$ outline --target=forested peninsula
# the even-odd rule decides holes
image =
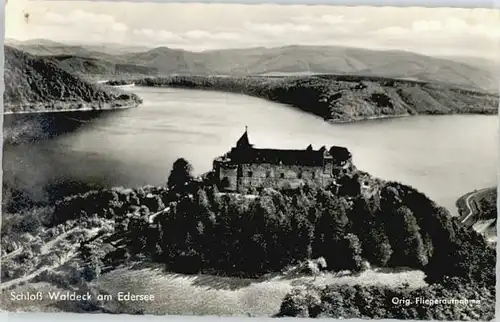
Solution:
[[[335,75],[315,75],[313,76],[262,76],[240,77],[205,76],[184,76],[150,77],[131,80],[109,81],[109,85],[120,85],[133,83],[140,86],[163,86],[192,89],[209,90],[239,93],[293,106],[302,110],[319,116],[330,122],[341,123],[370,119],[416,115],[479,114],[496,114],[498,109],[498,96],[484,92],[450,86],[445,84],[431,83],[416,81],[375,77]]]

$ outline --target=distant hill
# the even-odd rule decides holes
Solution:
[[[441,58],[463,63],[483,69],[493,71],[491,72],[495,73],[499,70],[500,66],[500,57],[496,61],[485,58],[462,56],[457,55],[453,56],[441,56]]]
[[[78,55],[87,54],[95,54],[99,55],[103,54],[108,55],[116,55],[130,53],[149,51],[150,47],[111,43],[95,44],[73,44],[63,43],[45,39],[32,39],[23,41],[7,38],[5,40],[5,44],[28,52],[35,55],[53,55],[74,54]]]
[[[483,89],[489,91],[496,91],[498,87],[498,82],[493,71],[456,61],[428,56],[402,51],[378,51],[356,48],[334,47],[296,46],[289,46],[278,48],[261,48],[230,50],[219,50],[197,53],[161,47],[141,53],[134,53],[120,56],[123,60],[157,68],[160,74],[178,73],[183,74],[214,75],[234,75],[238,76],[277,73],[341,74],[385,77],[390,78],[412,79],[430,82],[442,82],[469,88]]]
[[[134,105],[140,102],[140,98],[133,94],[120,91],[99,85],[90,84],[60,68],[57,64],[50,60],[46,60],[23,52],[9,46],[4,46],[5,55],[4,80],[5,78],[4,106],[6,112],[14,112],[48,110],[83,109],[109,109]]]
[[[55,43],[36,43],[14,42],[8,42],[6,41],[5,45],[9,46],[33,55],[40,56],[44,56],[71,55],[89,58],[102,59],[107,59],[112,57],[104,53],[97,51],[93,51],[85,48],[81,46],[72,46],[63,44]]]
[[[124,45],[121,49],[115,45],[115,50],[111,51],[112,45],[93,46],[65,46],[45,44],[22,43],[15,46],[33,54],[44,55],[72,55],[80,57],[101,59],[118,64],[136,65],[153,68],[160,75],[166,76],[174,74],[197,75],[225,75],[240,76],[270,74],[335,74],[377,76],[402,79],[411,79],[429,82],[443,82],[463,87],[498,92],[498,78],[493,68],[495,64],[487,60],[463,57],[445,58],[428,56],[405,51],[389,50],[383,51],[335,46],[290,46],[275,48],[260,47],[244,49],[215,50],[200,52],[193,52],[165,47],[161,47],[137,52],[140,47],[133,49]]]
[[[68,45],[48,40],[40,39],[29,40],[20,42],[15,40],[7,39],[5,43],[15,48],[44,59],[48,59],[59,65],[59,67],[70,73],[80,76],[87,79],[102,78],[117,78],[135,76],[149,76],[158,75],[158,71],[156,68],[147,66],[140,66],[133,64],[129,64],[118,57],[118,55],[146,49],[143,47],[125,46],[119,48],[118,45]]]
[[[130,53],[139,52],[143,52],[151,49],[150,47],[121,44],[114,44],[108,43],[110,44],[84,45],[85,48],[92,51],[96,51],[111,55],[123,54]]]
[[[114,62],[109,60],[83,57],[71,55],[54,55],[50,56],[38,56],[45,59],[50,60],[57,64],[59,67],[70,73],[84,77],[98,75],[104,78],[116,78],[136,76],[151,76],[158,75],[158,70],[153,67]]]

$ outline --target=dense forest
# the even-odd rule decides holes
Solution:
[[[222,77],[188,76],[152,77],[134,80],[110,82],[109,84],[118,85],[132,82],[141,86],[166,86],[193,89],[213,90],[240,93],[290,105],[333,122],[346,122],[373,118],[425,114],[462,114],[466,113],[489,114],[497,113],[498,97],[487,93],[442,85],[423,82],[376,77],[329,75],[318,75],[314,76],[280,77]]]
[[[284,299],[277,317],[289,316],[300,317],[317,317],[341,319],[357,318],[368,319],[435,320],[477,320],[486,321],[493,320],[495,316],[495,286],[485,287],[473,283],[469,283],[459,278],[454,277],[445,279],[439,283],[432,284],[426,287],[411,289],[407,287],[391,288],[380,286],[373,286],[331,285],[324,287],[305,286],[294,288]]]
[[[189,175],[172,175],[169,188],[150,188],[139,197],[132,189],[97,190],[64,198],[56,203],[49,222],[53,226],[71,220],[95,216],[113,219],[129,237],[128,249],[133,253],[141,253],[163,262],[172,270],[185,273],[210,272],[243,276],[260,276],[268,272],[279,271],[287,266],[308,258],[325,257],[328,270],[361,270],[363,259],[378,267],[410,267],[424,270],[430,282],[439,281],[445,276],[458,276],[487,285],[494,284],[495,251],[487,245],[483,237],[472,230],[462,226],[443,208],[436,205],[423,194],[410,187],[394,182],[387,182],[380,187],[380,192],[368,200],[353,189],[346,189],[342,194],[334,194],[328,189],[305,187],[297,191],[261,190],[256,197],[217,193],[217,188],[205,182],[191,181]],[[146,224],[150,215],[161,210],[153,225]],[[189,183],[173,184],[177,181]]]

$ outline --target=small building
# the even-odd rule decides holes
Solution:
[[[246,193],[260,187],[265,188],[293,189],[306,185],[326,187],[336,183],[336,179],[350,174],[354,170],[351,154],[346,147],[333,146],[328,150],[325,146],[315,151],[310,144],[306,149],[300,150],[260,149],[254,147],[250,142],[247,129],[243,134],[232,149],[226,154],[215,159],[213,163],[213,173],[220,191]]]

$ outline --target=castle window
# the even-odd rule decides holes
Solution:
[[[303,175],[303,173],[301,172],[298,173],[298,178],[301,179],[302,179]]]
[[[253,176],[253,172],[252,171],[248,171],[247,175],[249,176],[247,177],[252,177]]]
[[[285,176],[284,172],[283,174],[282,172],[280,175],[280,179],[281,177],[283,179]]]
[[[314,172],[312,172],[312,179],[315,179],[316,177],[316,173]]]
[[[228,188],[230,186],[230,182],[228,177],[224,177],[221,181],[221,188],[224,189]]]
[[[271,171],[266,171],[266,176],[267,178],[271,177]]]

